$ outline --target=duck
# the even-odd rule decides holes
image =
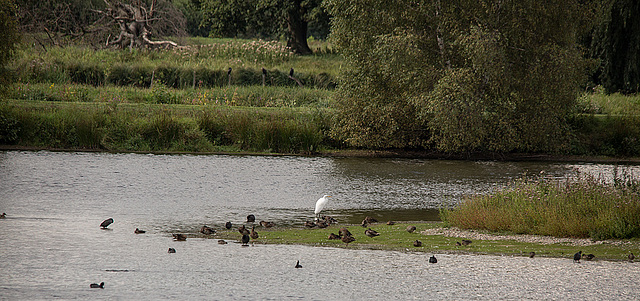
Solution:
[[[173,234],[173,238],[178,241],[186,241],[187,237],[185,235],[181,234]]]
[[[348,229],[344,227],[339,230],[339,234],[341,237],[348,236],[352,236],[352,235]]]
[[[437,260],[435,256],[434,255],[429,258],[429,263],[437,263]]]
[[[200,229],[200,233],[207,235],[210,235],[215,233],[216,231],[212,228],[205,225]]]
[[[253,226],[251,231],[250,236],[253,239],[257,239],[259,236],[257,232],[255,230],[255,226]]]
[[[104,220],[100,225],[100,226],[102,229],[106,229],[108,226],[114,222],[113,218],[111,218]]]
[[[256,222],[255,221],[255,216],[252,214],[251,214],[247,216],[247,222],[250,223]]]
[[[409,226],[405,229],[410,233],[412,233],[416,230],[416,226]]]
[[[232,224],[229,220],[227,223],[226,221],[225,227],[227,230],[231,229],[233,225]]]
[[[6,213],[2,213],[0,216],[0,218],[6,218]]]
[[[573,258],[574,262],[579,263],[582,256],[582,251],[578,251],[580,252],[575,253]]]
[[[141,230],[138,228],[137,227],[134,231],[135,234],[140,234],[147,233],[145,232],[147,231]]]
[[[422,246],[422,242],[418,240],[416,240],[413,242],[413,246],[417,247],[421,247]]]
[[[344,235],[341,239],[348,247],[348,244],[356,240],[355,238],[349,235]]]
[[[90,284],[90,288],[99,288],[104,289],[104,282],[99,283],[101,284],[94,283]]]
[[[168,251],[168,253],[176,253],[176,250],[173,248],[169,248]]]
[[[595,259],[595,255],[593,254],[582,254],[582,258],[586,259],[587,261],[591,261],[594,257]]]
[[[265,221],[260,221],[260,225],[261,225],[266,228],[270,228],[276,225],[274,224],[276,223]]]
[[[220,239],[219,241],[218,239],[218,244],[226,244],[228,243],[224,240]]]
[[[299,260],[298,260],[295,266],[295,268],[302,268],[302,265],[300,265]]]
[[[455,245],[456,243],[456,246],[461,246],[462,244],[460,242],[456,241]]]
[[[389,221],[385,224],[390,225],[395,225],[395,222],[393,221]]]
[[[376,231],[369,228],[370,229],[365,230],[364,234],[370,237],[373,237],[381,235]]]
[[[323,216],[320,218],[329,224],[329,225],[331,224],[338,223],[336,219],[330,216]]]
[[[472,243],[472,241],[470,240],[462,240],[461,244],[465,246],[466,246]]]
[[[238,227],[238,231],[243,235],[247,235],[251,234],[249,232],[244,225],[242,225]]]
[[[327,228],[329,225],[326,221],[322,220],[317,222],[316,221],[316,226],[319,228]]]
[[[334,233],[330,233],[330,235],[328,237],[329,240],[336,240],[341,239],[341,236],[337,235]]]
[[[534,253],[533,251],[529,253],[529,258],[534,258],[535,254],[536,256],[535,251]]]
[[[248,244],[250,240],[250,236],[245,234],[243,234],[241,241],[242,239],[242,246],[248,246]]]
[[[314,222],[310,221],[306,221],[305,223],[305,227],[309,228],[313,228],[317,226],[316,225]]]
[[[634,262],[633,261],[635,258],[634,254],[632,253],[631,252],[628,256],[628,258],[630,262]]]

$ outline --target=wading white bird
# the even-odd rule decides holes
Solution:
[[[315,210],[314,212],[316,216],[316,220],[319,220],[320,218],[320,213],[323,209],[326,204],[327,204],[329,200],[328,198],[332,196],[326,195],[325,194],[322,198],[318,199],[315,206]]]

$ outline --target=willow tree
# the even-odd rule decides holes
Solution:
[[[561,150],[568,145],[566,119],[574,106],[583,69],[581,53],[576,46],[576,35],[582,28],[582,16],[578,1],[459,0],[455,1],[357,1],[329,0],[327,4],[333,19],[332,38],[351,65],[337,94],[338,117],[333,136],[360,147],[422,147],[451,152],[495,151],[550,151]]]

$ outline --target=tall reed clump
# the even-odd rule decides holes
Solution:
[[[243,150],[252,151],[262,151],[280,153],[312,153],[318,150],[323,140],[324,136],[320,125],[309,116],[303,116],[280,111],[255,111],[251,110],[233,111],[209,108],[203,110],[198,119],[199,126],[207,136],[209,140],[219,145],[233,145]]]
[[[451,210],[441,209],[441,219],[449,225],[465,229],[482,229],[492,231],[505,231],[522,234],[549,235],[559,237],[575,237],[599,239],[640,237],[640,183],[624,173],[622,177],[615,175],[614,180],[609,182],[586,175],[580,175],[573,179],[561,181],[547,180],[520,180],[511,187],[488,196],[471,196]]]

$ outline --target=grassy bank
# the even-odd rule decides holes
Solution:
[[[30,101],[8,101],[0,103],[0,144],[10,144],[29,147],[72,149],[89,149],[119,151],[142,151],[227,152],[250,151],[273,153],[312,153],[329,144],[325,139],[329,121],[325,110],[309,108],[256,108],[225,106],[206,106],[121,103],[117,102],[97,103]]]
[[[441,219],[449,225],[465,229],[482,229],[492,231],[507,231],[512,233],[546,235],[561,237],[575,237],[597,239],[623,239],[640,237],[640,184],[632,176],[623,172],[613,175],[613,180],[598,179],[581,174],[577,178],[562,181],[541,179],[542,180],[522,180],[515,183],[509,188],[491,195],[481,196],[471,196],[465,199],[457,206],[451,210],[442,210]]]
[[[576,246],[564,243],[550,244],[543,244],[517,241],[513,240],[475,240],[467,246],[459,246],[455,244],[466,237],[449,237],[441,235],[426,235],[420,232],[429,229],[443,227],[444,223],[437,223],[415,222],[416,223],[396,223],[395,225],[373,224],[370,228],[379,232],[380,236],[371,238],[363,234],[365,229],[358,225],[333,225],[323,229],[308,229],[303,227],[285,228],[276,227],[267,229],[262,227],[257,227],[256,230],[259,234],[259,238],[253,241],[254,243],[275,244],[298,244],[314,246],[333,247],[352,249],[372,249],[432,253],[460,253],[527,256],[532,251],[539,256],[572,258],[573,254],[581,249],[584,253],[594,253],[598,260],[623,260],[631,252],[638,253],[640,246],[640,242],[635,240],[622,244],[605,243],[586,246]],[[337,233],[341,227],[347,227],[356,239],[347,246],[341,240],[328,240],[329,233]],[[206,236],[210,238],[239,241],[241,237],[237,230],[220,230],[213,236]],[[408,225],[415,225],[417,230],[411,234],[405,230]],[[415,240],[419,240],[423,243],[421,247],[412,246]],[[189,236],[206,237],[198,234],[192,234]]]

